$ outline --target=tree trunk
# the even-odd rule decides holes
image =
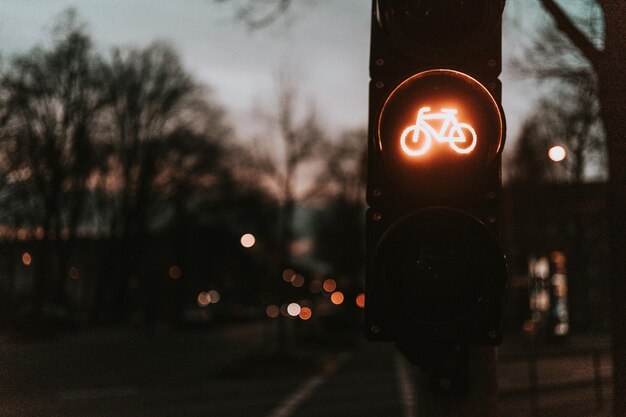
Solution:
[[[605,41],[604,58],[597,67],[599,86],[599,99],[608,148],[609,170],[609,181],[607,201],[609,228],[609,247],[610,251],[609,272],[613,345],[614,417],[626,417],[626,119],[623,113],[626,107],[626,5],[622,2],[600,2],[604,5],[605,28]]]
[[[600,100],[602,108],[604,126],[608,144],[609,162],[609,181],[607,199],[609,230],[609,247],[610,251],[609,272],[613,345],[614,387],[614,412],[616,417],[626,417],[626,411],[626,119],[623,115],[623,111],[626,107],[626,74],[622,69],[621,74],[617,74],[617,68],[610,68],[606,70],[615,72],[614,76],[600,77]]]

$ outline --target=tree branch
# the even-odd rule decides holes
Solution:
[[[274,8],[264,14],[260,15],[255,9],[251,1],[247,7],[242,7],[237,14],[239,19],[241,19],[247,26],[250,30],[256,30],[265,28],[269,26],[280,16],[285,13],[290,6],[292,0],[276,0]]]
[[[572,21],[556,3],[554,0],[541,0],[541,2],[546,11],[553,17],[559,30],[566,35],[569,40],[574,44],[589,61],[596,70],[600,63],[603,53],[597,49],[581,31],[576,27]]]

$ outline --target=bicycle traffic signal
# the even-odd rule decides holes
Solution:
[[[499,203],[501,195],[501,153],[504,145],[505,123],[500,101],[501,39],[501,17],[504,1],[484,0],[465,1],[453,0],[373,0],[370,69],[370,107],[368,145],[367,218],[366,336],[373,340],[393,340],[399,345],[415,347],[453,343],[495,345],[501,342],[501,304],[506,282],[505,260],[499,244]]]

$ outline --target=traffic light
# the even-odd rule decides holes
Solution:
[[[501,153],[504,145],[505,123],[500,101],[501,87],[498,77],[501,70],[501,18],[504,1],[490,0],[373,0],[371,41],[367,200],[366,336],[371,339],[394,341],[401,347],[409,346],[418,356],[426,350],[456,344],[498,345],[501,341],[501,305],[506,282],[506,264],[499,242],[499,207],[501,195]]]

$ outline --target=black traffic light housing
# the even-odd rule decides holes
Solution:
[[[395,341],[400,346],[435,346],[459,343],[466,344],[497,345],[501,342],[501,304],[506,282],[506,267],[499,241],[499,209],[501,194],[501,155],[505,134],[505,123],[500,103],[501,87],[498,77],[501,70],[501,17],[504,1],[489,0],[373,0],[370,69],[370,108],[369,112],[366,244],[367,257],[365,334],[369,339]]]

